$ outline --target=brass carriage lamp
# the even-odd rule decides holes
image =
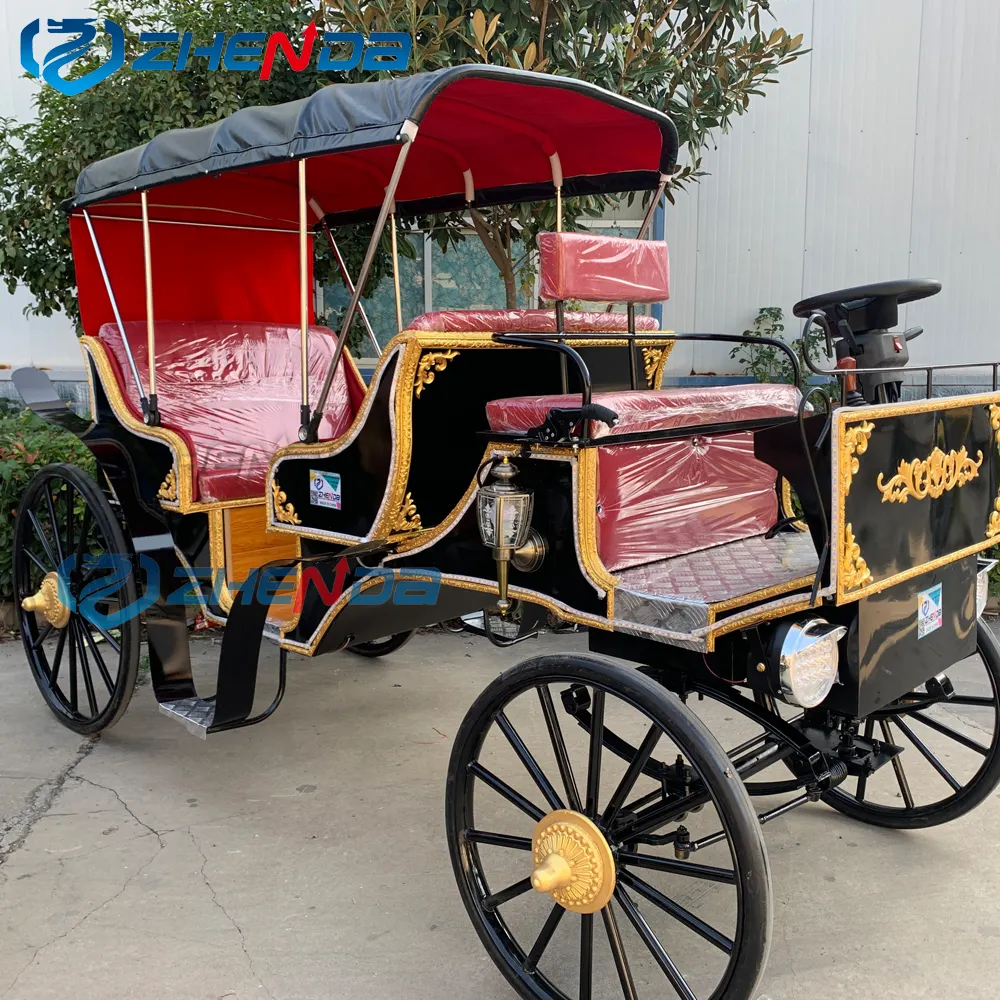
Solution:
[[[477,512],[480,535],[484,544],[491,547],[496,561],[499,590],[498,610],[504,615],[512,605],[507,597],[509,564],[514,552],[528,542],[533,506],[533,491],[515,486],[513,480],[519,470],[505,457],[491,469],[492,481],[480,487],[477,494]]]

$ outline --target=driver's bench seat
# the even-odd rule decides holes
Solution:
[[[597,549],[606,568],[615,571],[761,534],[775,524],[778,514],[775,470],[754,457],[752,432],[685,438],[656,443],[598,448]],[[669,294],[669,269],[666,243],[573,233],[544,233],[538,237],[542,297],[557,301],[576,299],[637,303],[666,300]],[[592,401],[610,408],[619,416],[613,431],[602,423],[592,423],[592,436],[693,426],[721,420],[795,416],[801,398],[796,387],[785,385],[746,384],[725,386],[593,393]],[[547,395],[493,400],[486,407],[491,430],[521,432],[540,426],[551,409],[579,406],[579,395]]]

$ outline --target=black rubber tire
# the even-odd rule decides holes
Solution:
[[[384,639],[377,639],[348,646],[346,650],[360,656],[370,658],[380,657],[395,652],[405,645],[415,635],[415,630],[410,630],[391,635]]]
[[[772,925],[770,869],[761,830],[749,798],[739,778],[733,774],[724,751],[703,723],[674,696],[640,672],[591,655],[559,654],[530,658],[504,672],[486,687],[468,711],[455,738],[448,771],[445,807],[446,832],[453,869],[464,905],[488,954],[514,989],[527,1000],[570,1000],[538,972],[528,973],[511,961],[511,947],[517,954],[517,947],[498,912],[485,910],[477,887],[481,884],[477,848],[463,837],[464,831],[473,827],[474,786],[468,767],[476,760],[495,718],[509,701],[527,689],[546,683],[579,683],[601,688],[634,707],[663,729],[711,787],[715,806],[732,840],[740,912],[732,955],[718,986],[707,1000],[750,1000],[754,998],[768,955]],[[664,996],[674,995],[665,982]]]
[[[43,646],[32,648],[40,632],[34,613],[22,611],[21,600],[35,590],[31,582],[32,575],[40,571],[26,553],[37,535],[29,515],[45,490],[57,481],[68,484],[83,501],[109,552],[124,554],[130,553],[119,521],[106,496],[86,471],[72,464],[60,463],[44,467],[32,478],[22,497],[15,522],[13,564],[15,606],[18,610],[20,631],[32,674],[46,703],[64,726],[82,735],[93,735],[115,724],[126,710],[136,684],[141,638],[139,617],[135,616],[119,626],[118,667],[106,705],[93,715],[73,711],[69,702],[58,686],[50,683],[48,661]],[[129,574],[116,592],[120,606],[127,607],[138,601],[134,572]],[[82,616],[74,611],[64,632],[72,637]]]
[[[852,818],[871,825],[896,829],[920,829],[948,823],[966,814],[985,800],[1000,783],[1000,716],[994,729],[992,742],[980,768],[967,784],[947,799],[924,806],[894,808],[868,802],[858,802],[855,797],[840,788],[823,794],[822,800],[836,810]],[[989,626],[980,620],[977,625],[977,649],[985,665],[995,700],[1000,704],[1000,644]]]

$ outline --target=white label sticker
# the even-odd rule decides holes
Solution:
[[[314,470],[310,470],[310,504],[322,507],[340,510],[342,506],[341,475],[336,473]]]
[[[918,598],[917,626],[919,639],[938,629],[942,626],[942,584],[933,587],[919,593]]]

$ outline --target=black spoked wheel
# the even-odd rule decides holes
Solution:
[[[874,825],[904,829],[923,828],[950,822],[979,805],[1000,783],[1000,645],[987,624],[979,620],[976,654],[947,671],[944,679],[923,686],[862,722],[861,735],[901,747],[903,751],[869,777],[851,778],[840,787],[824,794],[823,800],[842,813]]]
[[[414,635],[415,630],[411,630],[386,636],[349,646],[348,651],[364,657],[373,658],[383,656],[396,651],[406,644]]]
[[[475,701],[458,733],[450,762],[446,801],[446,826],[453,866],[464,903],[487,952],[520,995],[527,998],[681,997],[685,1000],[743,1000],[753,997],[766,960],[771,926],[770,877],[763,840],[747,794],[720,746],[700,721],[675,697],[641,673],[592,656],[558,655],[530,659],[500,675]],[[639,749],[628,761],[606,750],[606,728]],[[654,780],[646,771],[653,754],[675,765],[670,779]],[[574,721],[583,709],[591,721],[586,729]]]
[[[45,700],[61,723],[81,734],[94,734],[117,722],[126,709],[136,682],[140,642],[139,617],[122,620],[116,613],[136,604],[136,584],[121,527],[104,493],[87,473],[72,464],[47,465],[31,480],[22,498],[14,529],[13,572],[21,635],[32,673]],[[100,596],[81,602],[88,594]]]

